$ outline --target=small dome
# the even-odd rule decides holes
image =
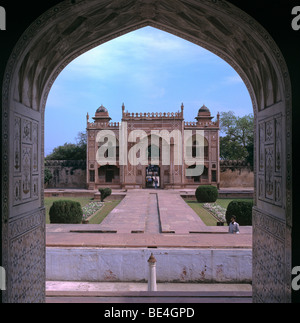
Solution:
[[[104,113],[102,112],[107,113],[108,113],[108,110],[102,105],[97,109],[96,113]]]
[[[209,113],[210,115],[210,111],[204,104],[199,110],[198,114],[199,114],[202,113],[200,114],[205,113]]]

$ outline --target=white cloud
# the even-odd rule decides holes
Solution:
[[[177,61],[183,64],[190,64],[196,61],[212,58],[212,54],[200,47],[182,39],[160,31],[150,27],[148,27],[135,31],[108,42],[87,52],[76,59],[65,69],[72,73],[80,73],[81,75],[98,79],[103,80],[108,77],[116,77],[117,75],[126,74],[132,77],[132,71],[138,69],[147,75],[151,75],[154,63],[158,63],[160,67],[163,67]]]
[[[236,75],[228,76],[224,78],[224,84],[230,85],[244,83],[240,76],[237,73]]]
[[[50,93],[47,105],[47,111],[46,122],[52,120],[58,132],[57,114],[59,110],[60,119],[69,120],[71,112],[74,121],[77,117],[84,122],[87,110],[92,116],[101,103],[108,108],[113,121],[118,121],[121,114],[121,103],[125,103],[127,109],[132,112],[171,111],[180,110],[181,101],[186,106],[185,113],[186,120],[193,122],[199,108],[204,104],[208,106],[214,116],[220,111],[248,107],[249,97],[242,80],[227,63],[220,58],[206,50],[185,40],[153,28],[147,27],[128,34],[101,45],[79,57],[67,66],[59,76]],[[62,128],[76,128],[77,133],[79,127],[73,122],[66,125],[66,121]],[[244,98],[246,93],[248,97],[246,102]],[[62,138],[61,145],[66,141]],[[49,138],[49,146],[52,138]],[[59,140],[53,138],[55,142]]]

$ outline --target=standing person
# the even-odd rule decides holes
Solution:
[[[147,186],[148,188],[152,186],[151,183],[152,185],[152,177],[147,177]]]
[[[237,234],[241,233],[239,231],[239,225],[236,221],[236,217],[234,216],[232,216],[231,219],[231,221],[229,225],[229,233],[233,234]]]
[[[157,189],[158,184],[158,180],[156,176],[154,178],[155,189]]]

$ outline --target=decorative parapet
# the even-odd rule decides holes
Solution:
[[[183,112],[159,112],[153,113],[155,112],[149,113],[130,113],[127,111],[128,112],[123,112],[123,119],[127,120],[130,119],[183,119]]]
[[[119,122],[96,122],[92,123],[88,122],[87,124],[87,128],[90,129],[108,128],[119,128],[120,124]]]
[[[196,127],[194,128],[199,127],[197,128],[202,127],[206,127],[204,128],[209,127],[218,128],[219,130],[219,126],[218,121],[216,122],[211,121],[209,122],[185,122],[184,125],[186,127]]]

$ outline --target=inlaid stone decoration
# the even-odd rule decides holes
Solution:
[[[21,198],[21,190],[22,180],[18,178],[16,178],[14,184],[14,205],[18,204],[22,201]]]
[[[38,123],[33,120],[26,119],[19,115],[15,115],[14,132],[14,200],[13,204],[17,205],[25,201],[29,201],[38,198],[39,190],[39,165],[38,138],[39,136]]]
[[[275,150],[276,155],[275,156],[276,159],[275,164],[275,171],[276,173],[280,173],[282,170],[282,166],[281,168],[282,162],[282,120],[281,116],[275,119],[275,129],[276,133]]]
[[[22,154],[22,194],[23,200],[25,200],[31,197],[31,183],[32,177],[31,179],[32,173],[32,147],[27,145],[23,145]]]
[[[259,175],[258,186],[259,190],[258,195],[260,200],[278,205],[280,207],[282,200],[282,136],[282,115],[279,114],[274,117],[263,120],[259,123],[259,174],[265,173],[264,176]]]
[[[38,165],[38,134],[39,136],[38,129],[38,125],[37,123],[33,123],[32,137],[33,153],[33,162],[32,171],[33,173],[37,173],[39,168]]]
[[[285,283],[287,280],[289,273],[286,268],[286,237],[287,235],[285,222],[274,218],[259,211],[255,210],[253,213],[253,224],[255,240],[253,251],[253,255],[256,261],[255,265],[256,269],[253,273],[253,277],[252,278],[255,283],[253,287],[254,302],[263,302],[266,296],[265,294],[268,290],[268,302],[277,302],[282,303],[286,302],[286,295],[287,287]]]
[[[259,170],[260,172],[264,172],[265,167],[264,166],[264,159],[265,161],[264,152],[265,134],[265,123],[260,123],[259,126]]]
[[[19,117],[15,117],[14,132],[14,169],[15,173],[20,173],[21,171],[21,118]]]
[[[22,121],[22,141],[26,143],[31,143],[32,137],[32,122],[28,120],[24,119]]]
[[[42,302],[44,297],[44,288],[45,280],[44,271],[45,261],[43,255],[44,251],[44,247],[42,243],[45,233],[45,214],[43,210],[30,215],[24,215],[12,221],[9,233],[10,238],[9,247],[11,251],[11,255],[9,259],[8,266],[10,269],[10,273],[8,277],[7,284],[10,294],[10,302]]]
[[[265,149],[266,163],[265,170],[266,168],[266,198],[273,200],[274,196],[273,197],[274,189],[274,180],[273,176],[274,170],[274,147],[269,147]]]

